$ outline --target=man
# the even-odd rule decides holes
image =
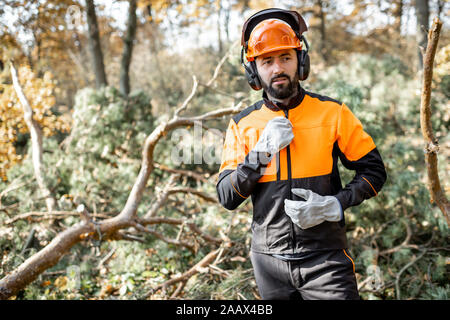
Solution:
[[[225,140],[217,188],[219,200],[226,209],[233,210],[251,195],[253,206],[251,257],[258,288],[263,299],[359,299],[355,275],[354,263],[348,251],[345,227],[344,210],[376,195],[386,180],[386,172],[380,155],[372,139],[364,130],[360,122],[345,104],[330,98],[305,91],[299,84],[299,80],[305,80],[309,72],[309,59],[307,50],[302,50],[302,40],[308,46],[302,34],[307,28],[303,19],[297,12],[278,9],[268,9],[256,13],[244,24],[242,42],[248,63],[244,64],[247,78],[253,89],[263,89],[263,99],[241,112],[230,120]],[[357,171],[353,179],[343,189],[337,166],[338,157],[346,168]]]

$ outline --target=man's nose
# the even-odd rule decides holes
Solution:
[[[273,70],[272,70],[274,74],[279,74],[284,72],[284,70],[282,66],[281,65],[280,61],[275,60],[273,66]]]

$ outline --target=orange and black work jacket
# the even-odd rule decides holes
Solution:
[[[252,240],[251,249],[257,253],[288,254],[306,252],[314,250],[342,249],[347,247],[343,212],[346,208],[360,204],[364,200],[376,196],[386,179],[385,167],[378,151],[371,137],[364,131],[361,123],[345,104],[327,97],[308,92],[299,86],[299,94],[283,109],[271,102],[264,92],[263,99],[242,111],[230,120],[225,139],[218,182],[216,187],[220,203],[229,210],[235,209],[250,195],[253,203]],[[304,200],[291,193],[291,188],[304,188],[324,196],[333,195],[338,199],[342,207],[342,220],[338,222],[325,222],[307,229],[303,229],[294,224],[284,210],[284,199]],[[294,137],[290,144],[267,160],[259,153],[252,151],[268,121],[278,116],[285,116],[292,123]],[[343,189],[337,165],[338,157],[346,168],[357,171],[353,179]]]

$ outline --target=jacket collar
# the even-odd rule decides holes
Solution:
[[[296,96],[292,97],[289,101],[287,105],[285,105],[279,102],[273,101],[268,98],[267,94],[264,90],[263,92],[263,97],[264,103],[267,107],[273,111],[277,111],[281,110],[292,109],[296,107],[303,101],[305,95],[305,91],[299,84],[298,87],[298,92]]]

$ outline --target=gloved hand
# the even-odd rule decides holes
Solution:
[[[263,152],[268,153],[272,155],[276,153],[285,147],[290,144],[290,143],[294,137],[292,130],[292,124],[287,118],[280,116],[272,119],[267,123],[260,137],[252,151]]]
[[[317,225],[325,221],[331,221],[336,222],[340,221],[343,213],[339,200],[333,196],[322,196],[309,190],[298,188],[294,188],[291,192],[307,201],[295,201],[286,199],[284,200],[286,213],[296,225],[303,229],[306,229]]]

